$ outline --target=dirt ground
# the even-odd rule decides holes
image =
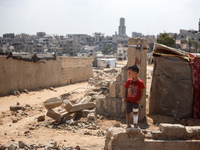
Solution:
[[[89,89],[94,88],[94,86],[89,85],[88,82],[83,82],[54,88],[54,90],[46,89],[35,91],[31,91],[27,94],[23,93],[18,96],[11,95],[3,97],[0,97],[0,144],[7,145],[12,141],[18,143],[18,141],[22,141],[28,144],[46,144],[53,140],[59,144],[57,145],[73,147],[80,146],[81,150],[83,149],[96,150],[100,150],[104,148],[105,142],[105,135],[106,129],[113,125],[117,123],[125,124],[125,118],[109,118],[97,119],[96,124],[100,127],[97,129],[90,130],[83,128],[78,128],[74,130],[69,130],[62,127],[56,125],[52,119],[46,116],[44,121],[38,122],[37,120],[38,116],[45,115],[47,111],[43,106],[43,102],[48,99],[54,97],[58,97],[62,94],[72,91],[78,91],[74,96],[74,98],[83,97],[84,95]],[[139,123],[139,126],[142,128],[154,130],[158,129],[158,125],[162,122],[171,123],[181,123],[185,125],[200,125],[200,121],[193,119],[183,120],[177,121],[172,118],[164,116],[154,115],[148,115],[145,120]],[[154,66],[148,66],[147,71],[147,96],[148,94],[147,103],[148,103],[151,81],[152,80],[151,73]],[[25,106],[26,110],[22,112],[15,113],[10,111],[10,106],[16,105],[19,102],[20,106]],[[148,112],[148,104],[147,106],[147,114]],[[103,133],[105,134],[98,134]]]

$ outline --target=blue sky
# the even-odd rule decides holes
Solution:
[[[140,32],[144,34],[152,34],[156,35],[163,32],[174,32],[178,33],[180,29],[198,29],[198,23],[200,16],[200,0],[145,0],[139,1],[141,0],[0,0],[0,36],[5,33],[13,33],[17,34],[21,33],[34,34],[39,31],[43,31],[49,34],[56,34],[60,35],[73,34],[88,34],[90,35],[95,32],[101,32],[107,35],[112,35],[118,30],[120,16],[125,18],[126,30],[127,35],[131,36],[131,31]]]

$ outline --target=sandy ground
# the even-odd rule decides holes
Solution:
[[[10,95],[4,97],[0,97],[0,144],[8,145],[12,141],[18,143],[19,140],[23,141],[28,144],[48,144],[52,140],[56,141],[60,145],[75,147],[78,145],[82,148],[80,149],[100,150],[104,148],[105,140],[105,135],[101,136],[97,136],[98,131],[105,131],[109,127],[116,123],[125,124],[125,118],[105,118],[97,122],[100,128],[96,130],[89,130],[93,135],[83,135],[87,129],[81,128],[74,131],[65,130],[60,128],[53,128],[49,126],[49,122],[52,122],[53,120],[47,117],[44,122],[38,122],[37,119],[38,116],[46,114],[46,110],[43,105],[43,102],[48,99],[53,97],[57,97],[65,93],[72,91],[78,91],[77,97],[83,97],[85,92],[89,89],[95,88],[91,86],[86,82],[82,82],[84,83],[79,83],[55,88],[55,91],[44,89],[36,91],[32,91],[27,94],[23,93],[19,96]],[[162,122],[175,123],[181,123],[185,125],[200,125],[200,121],[192,119],[186,120],[176,121],[172,118],[163,116],[155,115],[147,116],[146,120],[139,123],[139,126],[144,129],[150,129],[154,130],[158,129],[158,125]],[[21,115],[11,112],[9,107],[14,105],[18,102],[21,106],[30,105],[31,107],[25,111],[26,114]],[[151,81],[152,80],[151,73],[153,69],[153,66],[148,66],[147,69],[148,74],[147,75],[147,95],[149,96],[150,91]],[[147,114],[148,112],[148,101],[149,97],[147,97]],[[17,120],[16,119],[20,120],[14,124],[12,120]]]

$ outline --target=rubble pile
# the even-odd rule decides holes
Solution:
[[[10,107],[10,111],[5,112],[1,112],[0,117],[1,118],[0,121],[0,125],[3,125],[4,123],[3,119],[6,118],[11,119],[12,121],[12,123],[16,123],[24,118],[30,117],[34,115],[40,114],[45,112],[44,108],[42,107],[33,107],[28,104],[24,105],[26,106],[21,106],[19,102],[16,103],[18,104],[11,106]],[[38,120],[39,121],[44,121],[45,119],[45,115],[41,115],[37,118]]]
[[[109,89],[110,83],[114,80],[115,80],[116,77],[119,72],[119,70],[112,68],[114,69],[95,70],[93,70],[94,72],[94,77],[89,79],[88,83],[91,85],[94,85],[97,89],[101,90],[104,95],[110,94],[109,93]]]
[[[33,144],[26,144],[26,143],[22,141],[18,141],[18,144],[13,141],[7,146],[3,145],[0,144],[0,150],[6,150],[4,149],[13,150],[22,149],[27,150],[34,149],[32,150],[37,149],[53,150],[80,150],[80,147],[78,146],[74,147],[76,148],[71,147],[67,147],[62,145],[58,145],[56,141],[52,141],[47,144],[37,144],[39,145]]]

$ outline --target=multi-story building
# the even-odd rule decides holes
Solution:
[[[120,36],[127,36],[126,33],[125,19],[126,18],[120,18],[120,24],[118,28],[119,37]]]
[[[118,60],[127,60],[127,55],[128,45],[129,44],[125,43],[121,42],[123,43],[118,43],[117,46],[117,54]]]

